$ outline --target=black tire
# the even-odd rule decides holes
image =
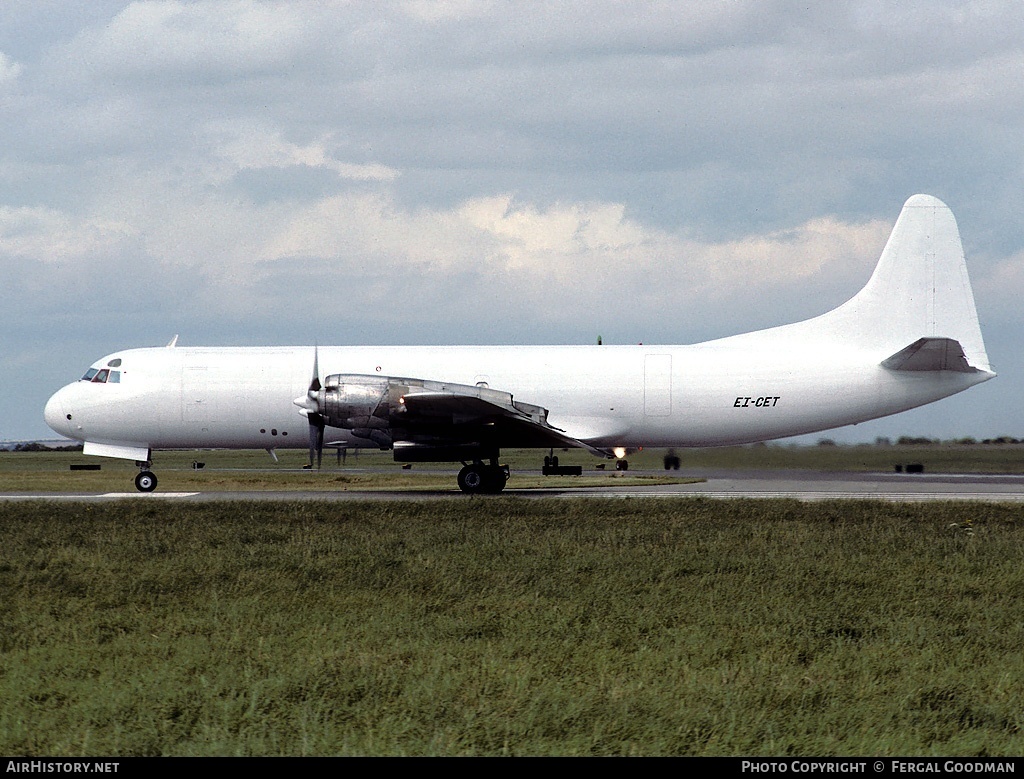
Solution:
[[[624,471],[628,470],[628,461],[624,459],[616,461],[616,471]]]
[[[156,475],[148,471],[141,471],[135,478],[135,485],[138,491],[146,493],[152,492],[156,489],[158,482]]]
[[[508,476],[504,468],[481,465],[468,465],[461,469],[458,476],[458,484],[460,489],[467,494],[498,494],[505,488]]]
[[[462,468],[459,473],[457,479],[459,488],[464,492],[468,494],[478,494],[484,490],[487,481],[485,477],[484,466],[472,465],[467,465]]]
[[[501,494],[507,483],[508,475],[504,468],[496,467],[490,467],[486,469],[485,478],[485,492],[492,494]]]

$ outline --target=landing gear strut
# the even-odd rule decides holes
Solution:
[[[495,463],[487,465],[481,462],[464,465],[458,475],[458,484],[461,490],[468,494],[498,494],[505,488],[509,475],[508,466],[500,466]]]

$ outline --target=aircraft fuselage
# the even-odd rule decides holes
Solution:
[[[896,372],[880,367],[877,353],[843,354],[830,364],[801,351],[752,349],[712,342],[687,346],[639,346],[319,347],[319,359],[326,372],[441,379],[462,384],[493,386],[548,409],[550,425],[597,447],[696,446],[738,444],[814,432],[896,413],[964,390],[991,374],[948,372]],[[47,404],[44,418],[54,430],[71,438],[101,444],[124,444],[155,449],[194,448],[307,448],[307,423],[292,401],[307,390],[315,347],[244,348],[156,348],[128,350],[109,355],[95,364],[97,370],[120,358],[120,382],[79,381],[62,388]],[[326,440],[354,446],[374,446],[339,429],[329,429]]]

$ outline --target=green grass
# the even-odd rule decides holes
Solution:
[[[0,504],[0,753],[37,755],[1018,755],[1024,752],[1024,625],[1019,612],[1024,589],[1022,509],[1012,505],[943,503],[926,506],[865,502],[662,500],[552,501],[493,498],[433,502],[168,504],[152,502]]]

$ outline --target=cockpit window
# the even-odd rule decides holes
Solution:
[[[122,371],[118,370],[111,370],[111,367],[120,366],[121,362],[121,358],[116,358],[108,362],[108,368],[98,368],[92,367],[82,376],[81,381],[93,383],[120,383]]]
[[[107,363],[107,367],[113,368],[120,367],[122,362],[121,358],[114,358]]]

